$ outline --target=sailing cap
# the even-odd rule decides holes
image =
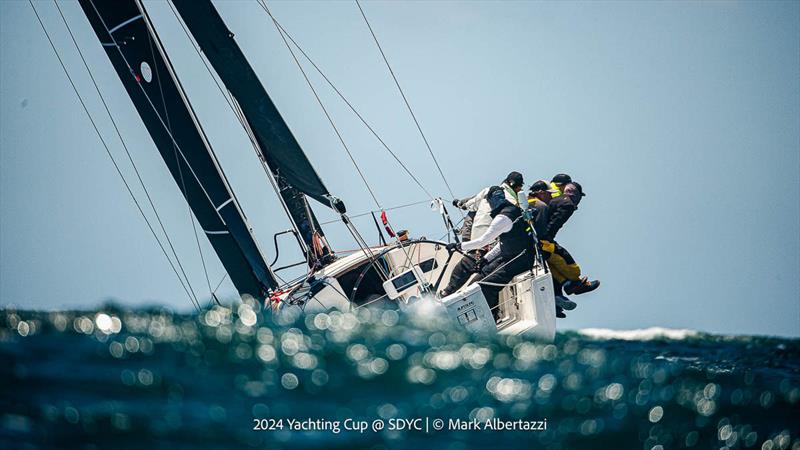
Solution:
[[[578,196],[582,197],[587,195],[582,191],[582,187],[579,183],[575,182],[571,182],[565,187],[564,194],[570,196]]]
[[[554,190],[550,188],[549,184],[545,181],[543,180],[539,180],[529,187],[530,192],[541,192],[539,191],[555,192]]]
[[[571,183],[572,181],[571,177],[567,174],[565,174],[561,173],[554,176],[551,181],[554,183],[559,184],[564,184]]]
[[[504,180],[511,188],[520,187],[524,185],[523,176],[521,173],[512,170]]]

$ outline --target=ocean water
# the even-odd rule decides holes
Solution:
[[[621,332],[600,329],[560,332],[553,344],[532,342],[516,337],[477,338],[456,329],[440,317],[380,310],[274,318],[245,303],[230,308],[216,307],[199,314],[183,315],[160,309],[125,310],[109,306],[95,311],[70,312],[0,311],[0,449],[71,448],[95,449],[328,448],[420,449],[515,448],[578,449],[800,449],[800,339],[712,335],[686,330],[653,329]]]

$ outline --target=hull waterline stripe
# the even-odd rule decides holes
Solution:
[[[131,23],[136,20],[143,18],[142,14],[140,14],[136,16],[125,21],[114,27],[109,30],[109,34],[113,33],[123,27]]]

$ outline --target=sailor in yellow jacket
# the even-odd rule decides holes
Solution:
[[[571,175],[561,173],[554,176],[549,184],[550,188],[546,191],[550,194],[550,199],[561,196],[566,185],[572,182]],[[545,203],[549,203],[549,199],[548,201]]]
[[[571,216],[577,208],[577,204],[584,195],[580,184],[572,182],[571,177],[565,174],[560,174],[555,176],[549,185],[543,181],[539,181],[533,184],[530,189],[529,202],[531,207],[537,211],[536,218],[534,224],[543,254],[547,262],[553,277],[556,293],[556,302],[559,309],[572,310],[577,305],[563,295],[563,290],[570,294],[580,294],[589,292],[599,287],[600,282],[596,280],[590,282],[587,277],[581,277],[581,268],[567,250],[555,241],[555,235]],[[563,311],[557,311],[559,317],[564,317]]]

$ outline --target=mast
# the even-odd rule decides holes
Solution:
[[[161,155],[237,290],[263,300],[269,291],[279,286],[258,246],[245,216],[225,176],[145,10],[139,0],[78,0]]]
[[[330,251],[321,228],[307,201],[307,196],[340,213],[344,213],[344,204],[332,197],[285,122],[234,39],[234,35],[227,27],[210,0],[172,0],[190,32],[236,102],[254,139],[260,157],[268,169],[287,212],[310,252],[311,260],[320,260],[323,264]]]

